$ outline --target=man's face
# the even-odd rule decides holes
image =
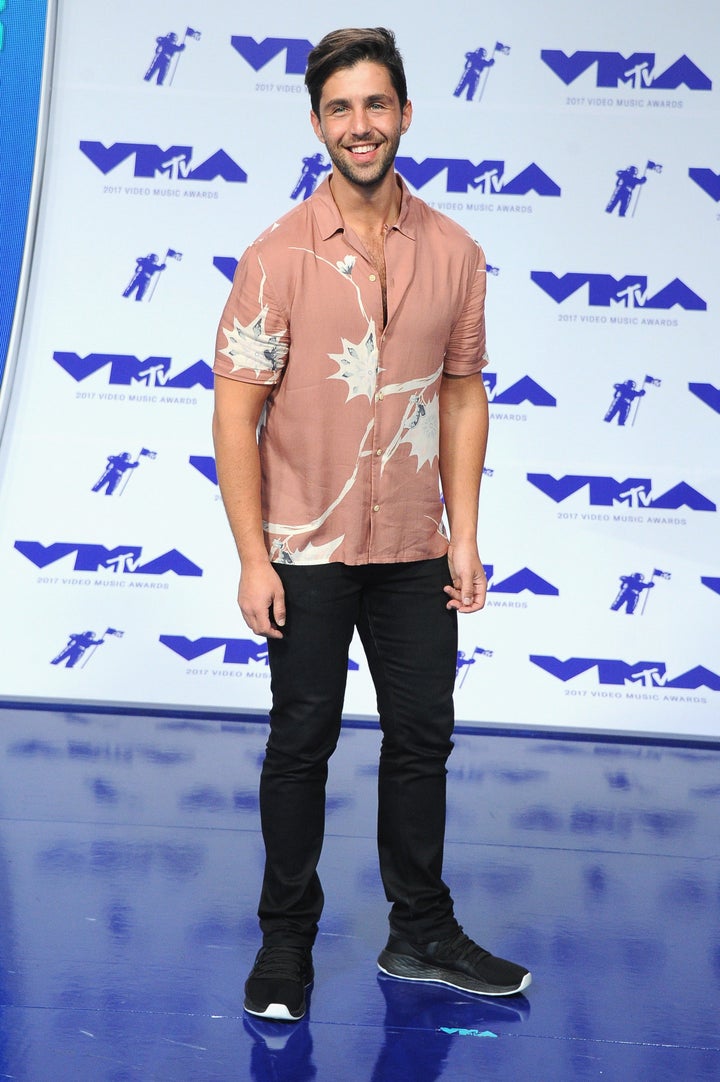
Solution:
[[[413,109],[409,101],[402,110],[388,71],[384,65],[369,61],[361,61],[352,67],[338,70],[328,78],[323,87],[319,105],[319,116],[311,111],[311,121],[316,134],[325,145],[335,169],[350,183],[368,189],[379,185],[393,165],[401,136],[409,127]]]

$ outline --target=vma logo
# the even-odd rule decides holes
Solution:
[[[189,458],[189,463],[203,476],[214,485],[218,485],[217,471],[215,458],[211,456],[190,455]]]
[[[561,196],[561,187],[537,165],[533,162],[514,177],[506,177],[505,162],[498,160],[483,160],[477,165],[467,159],[435,158],[426,158],[419,162],[410,157],[398,156],[396,160],[396,168],[411,187],[419,190],[445,172],[445,190],[449,193],[467,193],[470,188],[478,190],[487,195],[512,196],[525,196],[532,193],[542,196]]]
[[[676,510],[683,508],[700,511],[717,511],[716,504],[685,482],[678,483],[662,495],[653,499],[651,479],[630,477],[620,482],[610,476],[566,475],[557,479],[546,473],[527,473],[527,480],[558,504],[587,487],[590,506]]]
[[[104,368],[109,368],[108,381],[109,385],[155,387],[177,389],[190,389],[198,386],[210,390],[213,386],[213,371],[205,361],[198,361],[183,371],[171,376],[172,359],[168,357],[151,356],[143,360],[132,355],[93,353],[83,357],[73,352],[55,351],[52,358],[77,382],[82,382]]]
[[[36,541],[16,541],[13,547],[40,569],[74,555],[73,570],[81,572],[96,572],[105,569],[116,574],[164,575],[170,572],[183,577],[200,577],[203,573],[202,569],[175,548],[145,563],[141,563],[143,547],[126,545],[110,549],[102,545],[77,543],[52,543],[46,546]]]
[[[701,576],[701,583],[709,589],[720,595],[720,577],[712,576]]]
[[[168,635],[159,635],[159,641],[185,660],[191,661],[223,648],[223,656],[222,660],[223,664],[246,665],[253,661],[268,664],[267,642],[259,643],[251,639],[233,639],[209,637],[203,637],[193,640],[184,636]]]
[[[129,143],[120,142],[107,146],[97,141],[80,140],[79,148],[101,172],[106,175],[128,160],[133,159],[133,176],[139,179],[153,179],[162,178],[174,181],[199,181],[206,182],[218,179],[233,183],[247,183],[247,173],[223,150],[219,150],[197,165],[193,163],[194,149],[190,146],[174,145],[165,149],[153,144]]]
[[[170,635],[159,635],[159,641],[186,661],[192,661],[223,648],[222,663],[232,665],[248,665],[252,662],[261,662],[268,666],[268,650],[266,642],[259,643],[252,639],[245,639],[202,637],[193,640],[184,636]],[[348,670],[355,671],[359,669],[359,664],[349,659]]]
[[[679,688],[696,690],[703,687],[720,692],[720,676],[703,666],[697,666],[682,675],[669,679],[665,662],[642,661],[632,664],[620,660],[572,657],[564,661],[552,656],[540,655],[530,655],[530,661],[561,681],[566,682],[594,669],[600,685]]]
[[[691,382],[688,385],[690,391],[713,410],[720,414],[720,389],[709,383]]]
[[[313,45],[310,41],[303,39],[268,37],[259,43],[253,37],[235,35],[230,38],[232,46],[255,71],[259,71],[284,52],[285,62],[284,69],[286,74],[304,75],[307,65],[307,59]]]
[[[499,405],[520,405],[526,403],[538,406],[556,407],[557,399],[533,379],[526,375],[504,390],[500,391],[497,388],[497,373],[484,371],[483,380],[487,393],[489,403]]]
[[[692,167],[688,170],[688,174],[693,181],[716,202],[720,202],[720,175],[708,168],[698,168]]]
[[[519,594],[525,591],[539,596],[559,596],[559,589],[527,567],[499,581],[494,580],[494,565],[484,564],[486,575],[489,585],[489,593]]]
[[[670,310],[676,305],[686,310],[707,311],[707,302],[677,278],[651,296],[648,289],[648,277],[643,275],[626,275],[618,279],[608,274],[570,272],[560,276],[548,271],[531,271],[530,279],[558,304],[562,304],[570,297],[587,286],[587,303],[594,307],[620,306],[626,308],[656,310]]]
[[[239,261],[235,257],[217,256],[213,258],[213,266],[226,278],[232,283],[234,275]]]
[[[620,86],[637,90],[675,90],[682,86],[690,90],[707,91],[712,89],[711,79],[684,54],[662,72],[657,74],[655,52],[633,53],[626,57],[616,52],[594,51],[577,51],[569,55],[560,50],[544,49],[540,53],[542,61],[568,86],[590,69],[595,67],[595,87],[600,88],[616,88]]]

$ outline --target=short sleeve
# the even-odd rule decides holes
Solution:
[[[458,316],[453,326],[445,356],[444,365],[444,374],[461,376],[479,373],[487,364],[485,314],[485,303],[487,279],[485,256],[481,248],[475,244],[474,258],[470,261],[467,291]]]
[[[238,264],[230,293],[221,318],[217,333],[214,367],[214,373],[245,382],[273,384],[280,380],[288,356],[289,338],[287,322],[273,298],[262,256],[257,245],[253,245],[244,254]]]

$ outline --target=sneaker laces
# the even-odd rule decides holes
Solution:
[[[255,963],[252,976],[256,978],[270,978],[279,977],[287,979],[302,979],[307,965],[307,952],[302,948],[275,946],[261,948]]]
[[[437,946],[437,954],[441,957],[448,957],[457,962],[477,964],[490,957],[491,953],[477,944],[460,928],[452,936],[439,942]]]

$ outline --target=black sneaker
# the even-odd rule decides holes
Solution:
[[[246,983],[244,1006],[245,1011],[255,1016],[287,1022],[297,1021],[304,1016],[306,1008],[305,989],[313,982],[314,974],[310,949],[286,946],[270,946],[260,948]]]
[[[391,935],[386,946],[379,956],[378,965],[381,971],[391,976],[407,980],[442,983],[464,991],[491,996],[519,994],[531,984],[531,974],[521,966],[494,956],[476,944],[459,927],[456,933],[444,940],[421,945],[416,945]]]

